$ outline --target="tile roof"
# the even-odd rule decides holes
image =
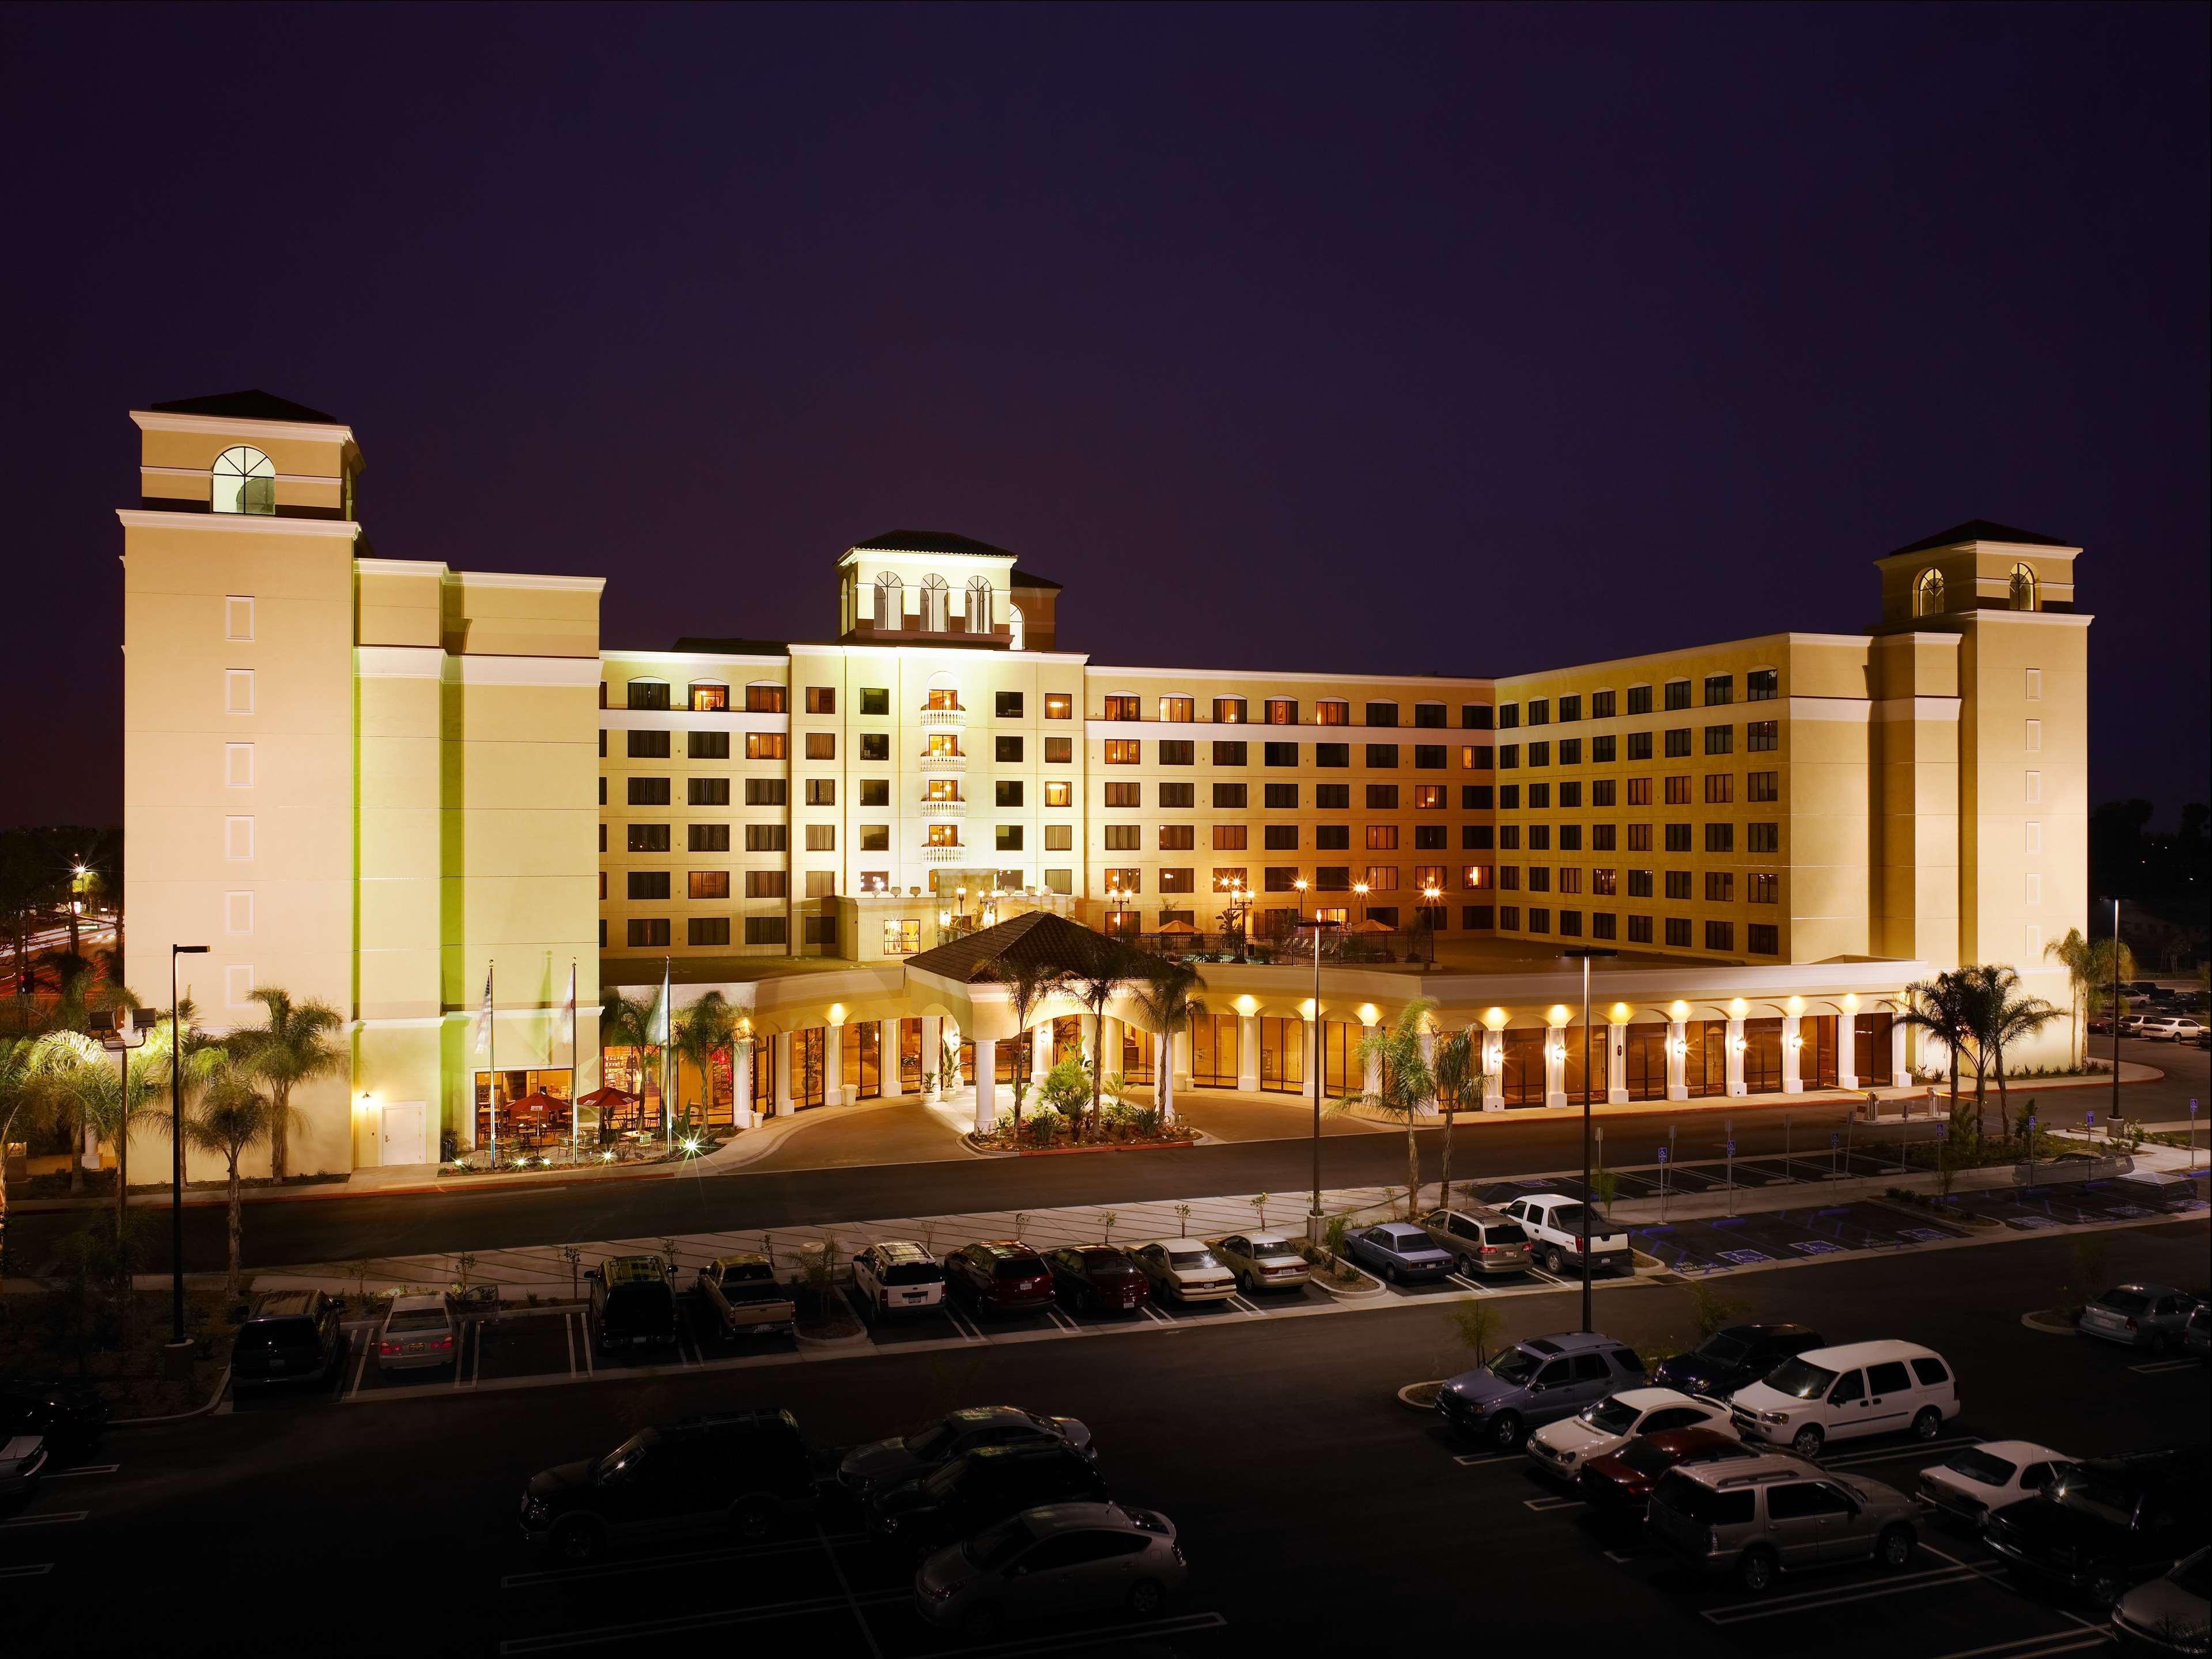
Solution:
[[[1986,541],[2048,547],[2073,547],[2074,543],[1984,520],[1971,520],[1894,550],[1886,556],[1896,556],[1937,550],[1974,541]]]
[[[854,550],[916,552],[946,555],[1015,557],[1010,550],[951,532],[900,529],[890,531],[854,544]]]
[[[988,982],[997,967],[1028,965],[1061,968],[1085,978],[1111,973],[1125,978],[1146,978],[1164,967],[1163,961],[1048,911],[1034,911],[906,959],[908,966],[963,983]]]
[[[337,417],[258,389],[250,389],[207,396],[150,404],[149,412],[203,415],[221,417],[325,425],[344,425]]]

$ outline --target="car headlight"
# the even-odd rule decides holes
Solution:
[[[1785,1424],[1789,1419],[1788,1413],[1783,1411],[1772,1410],[1763,1410],[1758,1413],[1759,1420],[1765,1423],[1775,1425]]]
[[[533,1500],[526,1506],[525,1519],[533,1522],[542,1522],[549,1517],[550,1511],[549,1506],[542,1502]]]

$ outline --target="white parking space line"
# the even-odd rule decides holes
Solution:
[[[1492,1294],[1488,1287],[1475,1280],[1457,1273],[1453,1273],[1445,1276],[1449,1282],[1468,1291],[1481,1294]]]
[[[29,1564],[0,1567],[0,1579],[23,1578],[49,1575],[52,1571],[52,1563],[42,1564]]]
[[[679,1358],[685,1368],[697,1368],[701,1364],[701,1358],[687,1324],[679,1326],[678,1332]]]
[[[2045,1607],[2083,1631],[2096,1632],[2100,1638],[2106,1635],[2106,1628],[2103,1624],[2081,1618],[2061,1607],[2034,1595],[2013,1581],[1993,1564],[1989,1564],[1990,1570],[1986,1572],[1987,1582],[2018,1599],[2027,1601]],[[1967,1562],[1923,1540],[1918,1547],[1925,1553],[1957,1566],[1980,1569],[1979,1564]]]
[[[573,1377],[578,1374],[576,1334],[574,1322],[568,1315],[562,1314],[562,1328],[567,1346],[569,1375]]]
[[[1175,1322],[1170,1316],[1164,1314],[1148,1302],[1143,1305],[1140,1310],[1149,1318],[1158,1323],[1167,1325],[1171,1325]]]
[[[1060,1328],[1072,1331],[1080,1328],[1073,1320],[1057,1306],[1047,1308],[1047,1315],[1051,1322]]]
[[[2104,1631],[2092,1627],[2085,1630],[2045,1632],[1938,1656],[1935,1659],[2041,1659],[2042,1656],[2103,1645],[2112,1640]]]
[[[592,1566],[535,1571],[507,1575],[499,1581],[501,1589],[520,1589],[610,1577],[684,1570],[703,1565],[814,1552],[825,1542],[832,1546],[862,1541],[868,1534],[854,1531],[750,1546],[743,1546],[614,1561]]]
[[[1267,1317],[1267,1310],[1258,1306],[1242,1295],[1231,1295],[1228,1301],[1229,1305],[1245,1314],[1257,1317]]]
[[[2157,1375],[2178,1371],[2201,1369],[2202,1362],[2192,1358],[2185,1358],[2155,1362],[2131,1364],[2129,1368],[2132,1372],[2147,1375]]]
[[[1583,1500],[1559,1496],[1523,1500],[1524,1507],[1533,1512],[1550,1512],[1585,1507]]]
[[[68,1524],[82,1522],[88,1518],[88,1510],[58,1512],[51,1515],[23,1516],[0,1522],[0,1528],[27,1528],[44,1526]]]
[[[350,1384],[343,1398],[349,1400],[359,1395],[365,1373],[371,1336],[368,1333],[359,1334],[358,1349]]]
[[[1094,1649],[1131,1638],[1158,1638],[1226,1627],[1227,1621],[1222,1614],[1210,1612],[1138,1623],[1119,1623],[1104,1629],[1055,1633],[1039,1638],[960,1649],[964,1659],[1018,1659],[1024,1656]]]
[[[1978,1437],[1967,1436],[1923,1442],[1916,1442],[1906,1445],[1850,1453],[1818,1460],[1824,1468],[1847,1468],[1897,1461],[1916,1460],[1925,1455],[1963,1449],[1982,1443]]]
[[[482,1351],[487,1326],[486,1322],[481,1320],[475,1322],[475,1340],[471,1347],[466,1387],[475,1389],[480,1380]],[[459,1383],[459,1367],[456,1365],[456,1384]]]
[[[584,1315],[580,1311],[574,1316],[576,1322],[575,1346],[580,1351],[584,1364],[584,1374],[589,1379],[594,1373],[594,1365],[588,1328]]]
[[[1860,1601],[1975,1581],[1987,1577],[1996,1570],[1957,1565],[1887,1577],[1880,1581],[1808,1591],[1747,1603],[1732,1604],[1705,1611],[1702,1617],[1717,1626],[1729,1626],[1765,1619],[1824,1610]]]
[[[1579,1287],[1580,1279],[1571,1279],[1553,1274],[1532,1264],[1526,1270],[1537,1279],[1556,1285]]]
[[[1454,1456],[1454,1462],[1462,1467],[1480,1467],[1504,1464],[1525,1465],[1527,1459],[1519,1454],[1465,1454]]]
[[[984,1343],[989,1340],[978,1324],[947,1303],[944,1306],[946,1316],[963,1340],[976,1343]]]
[[[727,1626],[844,1611],[848,1597],[827,1596],[741,1608],[731,1608],[673,1618],[504,1640],[499,1647],[501,1654],[521,1654],[631,1642],[656,1636],[672,1635]],[[850,1600],[866,1607],[911,1601],[911,1589],[867,1593]]]
[[[839,1586],[872,1659],[883,1659],[882,1650],[874,1635],[860,1601],[855,1595],[848,1578],[827,1533],[817,1525],[817,1534],[825,1557],[829,1560]]]
[[[119,1464],[110,1464],[82,1466],[71,1468],[50,1472],[46,1478],[53,1480],[112,1474],[119,1469]]]

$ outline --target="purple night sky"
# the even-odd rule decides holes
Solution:
[[[119,506],[135,499],[133,404],[257,386],[349,420],[368,457],[362,511],[380,555],[490,568],[608,574],[604,639],[659,648],[684,632],[818,639],[834,630],[833,558],[854,540],[896,526],[952,528],[1007,547],[1066,586],[1061,643],[1110,661],[1495,674],[1793,629],[1849,631],[1875,617],[1875,556],[1959,520],[1983,516],[2078,541],[2093,641],[2095,798],[2147,796],[2166,820],[2208,787],[2208,8],[1333,9],[16,9],[0,10],[9,253],[0,264],[8,391],[0,410],[15,714],[0,730],[6,821],[115,821],[119,816]]]

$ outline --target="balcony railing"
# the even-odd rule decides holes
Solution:
[[[926,799],[920,803],[920,815],[926,819],[952,819],[964,817],[967,803],[958,799]]]
[[[959,708],[927,708],[920,712],[918,723],[923,730],[964,730],[965,709]]]
[[[964,774],[965,756],[958,753],[928,751],[920,757],[919,769],[924,775]]]
[[[951,865],[964,862],[968,849],[957,844],[931,844],[921,848],[924,863],[937,865]]]

